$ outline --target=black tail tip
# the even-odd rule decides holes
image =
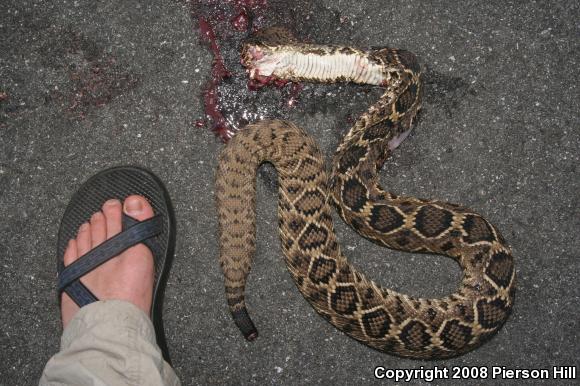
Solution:
[[[245,339],[250,342],[254,341],[258,337],[258,333],[259,332],[256,331],[252,332],[247,335],[245,335]]]
[[[244,336],[246,340],[251,341],[255,340],[258,336],[257,330],[248,314],[245,308],[232,312],[232,314],[234,321]]]

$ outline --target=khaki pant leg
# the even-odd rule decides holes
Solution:
[[[97,301],[80,309],[64,331],[61,340],[61,350],[48,361],[41,378],[39,385],[180,385],[180,382],[172,368],[164,361],[159,348],[156,343],[154,328],[148,316],[132,303],[120,300]]]

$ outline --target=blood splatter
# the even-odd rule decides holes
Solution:
[[[298,100],[299,93],[303,90],[304,86],[300,83],[292,83],[290,90],[289,97],[287,102],[287,106],[289,107],[293,107],[297,104]]]
[[[299,83],[291,82],[289,80],[277,78],[277,77],[272,75],[268,76],[264,76],[260,75],[258,69],[253,69],[247,84],[249,90],[256,91],[268,85],[272,85],[278,88],[284,88],[288,83],[292,84],[288,93],[288,99],[286,103],[287,107],[294,107],[297,102],[299,93],[303,90],[303,85]]]
[[[248,31],[251,23],[254,29],[263,23],[263,11],[268,7],[267,0],[231,0],[219,2],[208,1],[212,6],[212,12],[199,12],[202,7],[202,2],[198,1],[192,4],[192,17],[197,18],[202,43],[208,46],[213,56],[211,78],[203,89],[205,116],[212,121],[212,129],[224,142],[232,137],[236,130],[229,124],[222,111],[218,87],[225,80],[233,75],[227,68],[220,50],[220,46],[215,31],[218,24],[221,37],[231,32],[223,24],[223,20],[229,20],[228,26],[239,32]]]
[[[250,26],[250,17],[252,20],[252,31],[254,31],[263,23],[264,19],[264,11],[268,8],[268,4],[267,0],[234,0],[234,6],[238,12],[238,15],[232,21],[233,26],[240,31],[247,31]],[[234,23],[234,20],[242,15],[241,20],[236,21],[245,23],[245,29],[238,29]]]
[[[212,129],[225,141],[230,138],[227,122],[220,108],[219,97],[217,87],[224,79],[232,76],[225,66],[213,28],[205,18],[199,17],[198,21],[201,35],[201,40],[208,45],[213,55],[211,78],[205,87],[203,92],[205,112],[206,116],[213,121],[213,125]]]
[[[247,30],[249,26],[249,17],[245,9],[238,13],[238,15],[231,19],[231,25],[237,30],[242,32],[247,31]]]
[[[231,76],[230,72],[226,69],[220,50],[213,27],[209,23],[205,18],[201,17],[199,19],[199,25],[202,41],[203,42],[209,45],[214,58],[213,57],[212,72],[212,76],[221,80],[230,76]]]
[[[265,76],[259,75],[258,70],[255,71],[248,81],[247,85],[249,90],[255,91],[269,85],[272,85],[278,88],[282,88],[290,82],[284,79],[280,79],[274,76]]]

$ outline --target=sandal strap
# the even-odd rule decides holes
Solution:
[[[66,286],[64,290],[67,294],[80,308],[99,300],[79,279],[78,279]],[[122,216],[122,230],[125,230],[139,223],[139,221],[127,215],[123,211]],[[155,238],[150,238],[142,242],[152,251],[154,256],[161,251],[159,244]]]
[[[71,299],[80,307],[82,307],[97,301],[99,300],[81,281],[77,279],[65,288],[64,290]]]
[[[143,240],[143,244],[147,246],[151,252],[153,256],[160,256],[163,252],[160,244],[159,243],[157,238],[147,238],[149,239]],[[139,223],[139,221],[127,215],[123,211],[122,216],[122,229],[124,230],[129,228]]]
[[[158,215],[149,219],[139,222],[97,246],[63,269],[58,276],[58,285],[57,290],[60,293],[67,288],[74,282],[107,261],[118,255],[127,249],[163,232],[163,221],[162,216]],[[76,294],[78,291],[81,298],[90,298],[84,290],[79,286],[75,285],[72,292]],[[85,287],[86,291],[89,292]]]

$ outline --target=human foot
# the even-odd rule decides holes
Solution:
[[[81,282],[93,292],[95,296],[101,300],[119,299],[128,301],[134,304],[146,313],[150,314],[155,270],[151,251],[143,244],[137,244],[82,277]],[[106,240],[121,232],[122,228],[122,212],[140,222],[154,216],[152,207],[146,199],[140,196],[133,195],[126,198],[123,204],[118,200],[114,199],[105,202],[100,211],[93,214],[89,222],[85,223],[80,227],[76,238],[69,241],[64,256],[64,265],[68,265]],[[70,321],[79,309],[75,302],[65,293],[62,294],[61,311],[63,327],[67,326]]]

